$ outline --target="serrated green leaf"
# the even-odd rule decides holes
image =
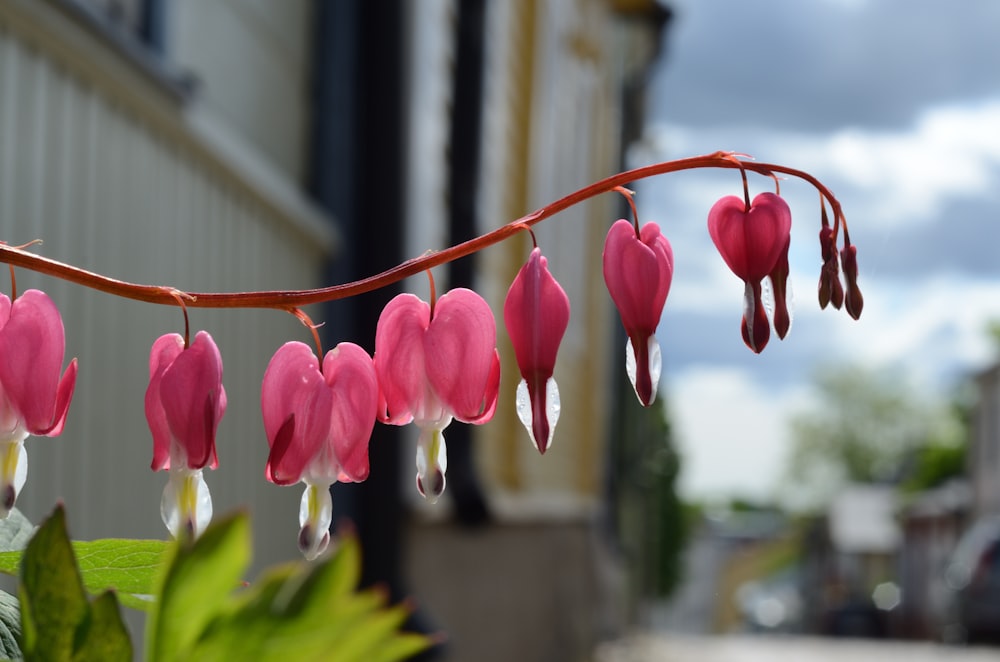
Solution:
[[[73,662],[130,662],[132,658],[132,646],[127,629],[121,617],[121,613],[115,594],[109,591],[102,594],[91,603],[89,616],[77,631],[76,642],[76,649],[72,658]]]
[[[390,638],[384,640],[365,658],[365,662],[396,662],[409,659],[415,655],[427,649],[435,641],[425,635],[408,632],[397,632]]]
[[[338,644],[338,660],[355,660],[359,662],[366,662],[379,647],[384,642],[393,637],[408,615],[408,611],[400,607],[396,607],[389,609],[383,609],[371,614],[362,622],[350,629]]]
[[[92,541],[73,541],[72,546],[77,558],[85,589],[93,596],[109,589],[115,590],[121,603],[136,609],[145,610],[150,608],[156,580],[168,542],[160,540],[103,539]],[[15,575],[18,571],[23,551],[0,552],[0,572]]]
[[[169,542],[160,540],[103,539],[92,541],[72,543],[74,548],[86,590],[93,595],[110,588],[115,590],[121,603],[133,608],[146,610],[151,607],[157,579]]]
[[[188,654],[201,634],[220,613],[225,611],[231,599],[230,594],[242,577],[249,563],[251,542],[248,518],[245,514],[238,514],[212,523],[195,542],[174,543],[168,553],[159,592],[159,601],[153,605],[147,620],[146,644],[148,662],[169,662],[192,659]]]
[[[335,660],[339,662],[352,660],[367,661],[370,654],[389,662],[403,659],[427,647],[431,641],[418,635],[400,635],[397,631],[408,612],[403,608],[384,609],[385,597],[377,591],[353,592],[361,569],[358,543],[353,539],[344,542],[333,557],[317,564],[300,563],[270,572],[234,600],[234,608],[216,621],[204,632],[192,654],[193,659],[212,661],[252,658],[258,662],[285,662],[290,659],[309,661]]]
[[[64,509],[59,505],[54,512],[38,529],[27,546],[21,568],[21,583],[19,589],[22,617],[23,637],[22,650],[26,660],[71,660],[77,626],[88,616],[89,607],[66,530]]]

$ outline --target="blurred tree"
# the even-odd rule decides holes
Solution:
[[[806,492],[806,500],[818,498],[820,504],[835,490],[846,482],[877,483],[900,483],[916,472],[923,473],[923,481],[937,481],[961,468],[956,459],[964,442],[964,424],[958,408],[936,401],[926,394],[918,392],[899,374],[857,366],[847,366],[817,373],[814,384],[819,397],[815,405],[794,415],[790,421],[793,446],[788,471],[792,489]]]
[[[682,573],[682,554],[688,539],[691,518],[677,492],[677,481],[681,466],[681,460],[675,445],[666,406],[659,400],[653,407],[640,407],[630,386],[623,378],[619,387],[619,409],[613,424],[609,479],[610,518],[613,530],[625,556],[629,559],[629,580],[633,597],[641,599],[669,596],[679,583]],[[661,401],[666,395],[661,388]]]

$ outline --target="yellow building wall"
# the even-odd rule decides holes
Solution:
[[[604,1],[577,0],[570,2],[517,1],[491,4],[488,25],[483,181],[483,229],[497,227],[617,170],[617,91],[613,77],[613,17]],[[609,376],[610,301],[604,288],[601,267],[603,240],[618,201],[609,195],[574,208],[536,227],[535,234],[552,272],[571,298],[571,321],[560,350],[555,376],[560,389],[562,411],[551,449],[540,458],[514,411],[514,392],[520,377],[507,336],[501,325],[498,342],[504,359],[501,397],[494,422],[478,431],[479,457],[483,476],[496,494],[501,513],[507,503],[518,513],[551,511],[557,514],[588,509],[599,498],[609,406],[602,388]],[[531,249],[528,233],[484,253],[482,263],[484,294],[495,311],[501,311],[507,288]]]

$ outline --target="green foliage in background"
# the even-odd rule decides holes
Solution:
[[[147,610],[146,659],[151,662],[235,660],[250,659],[264,662],[321,660],[391,662],[413,656],[431,643],[426,637],[399,631],[409,612],[402,606],[387,607],[380,592],[356,590],[360,576],[360,548],[355,538],[343,539],[333,555],[315,564],[301,561],[273,568],[248,586],[243,579],[250,562],[251,537],[248,516],[239,513],[215,522],[195,541],[104,540],[73,544],[67,534],[64,510],[60,507],[35,531],[17,510],[0,527],[0,571],[20,574],[19,600],[0,592],[0,656],[6,659],[128,662],[133,657],[132,644],[121,618],[119,600]]]
[[[792,445],[789,469],[789,483],[811,494],[805,495],[821,504],[845,482],[903,484],[918,479],[920,487],[928,487],[960,473],[967,435],[967,419],[958,400],[951,402],[916,389],[898,374],[857,366],[840,366],[818,372],[813,383],[818,398],[813,406],[800,410],[791,420]]]
[[[610,461],[611,466],[610,489],[613,524],[617,539],[630,561],[628,568],[630,589],[635,596],[643,598],[659,598],[669,596],[678,585],[683,574],[683,553],[690,535],[691,518],[677,491],[677,483],[681,467],[681,458],[677,451],[666,407],[660,402],[648,409],[639,405],[630,387],[617,389],[611,433]]]

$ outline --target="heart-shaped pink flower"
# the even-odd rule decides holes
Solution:
[[[23,441],[30,435],[57,437],[62,432],[74,390],[77,371],[77,360],[73,359],[61,376],[65,348],[64,329],[60,313],[50,298],[39,290],[29,289],[12,302],[6,295],[0,295],[0,519],[7,518],[26,479],[27,459]]]
[[[618,311],[629,340],[626,349],[627,370],[638,398],[644,406],[650,406],[655,399],[661,367],[660,349],[655,334],[670,287],[673,273],[673,255],[671,246],[656,223],[646,223],[638,233],[629,221],[621,219],[613,224],[606,238],[603,254],[603,272],[606,285]]]
[[[496,343],[495,321],[488,304],[477,293],[465,288],[455,288],[439,298],[432,312],[430,305],[412,294],[400,294],[389,302],[380,315],[376,330],[374,363],[380,389],[378,419],[385,424],[402,425],[414,422],[420,430],[416,459],[418,490],[429,499],[436,499],[444,490],[447,459],[443,430],[455,419],[466,423],[481,424],[490,421],[496,409],[500,377],[500,366]]]
[[[264,426],[270,449],[265,475],[270,482],[280,485],[290,485],[300,481],[306,484],[299,510],[300,531],[298,541],[301,550],[308,560],[314,559],[328,547],[330,539],[329,528],[333,513],[330,486],[336,482],[359,482],[365,480],[369,474],[368,443],[375,421],[378,402],[378,386],[372,359],[361,347],[349,342],[340,343],[325,355],[321,369],[319,359],[307,345],[293,341],[282,345],[269,362],[262,382],[261,399]]]
[[[756,196],[747,210],[744,199],[734,196],[726,196],[715,203],[708,214],[708,229],[713,241],[729,268],[745,282],[744,310],[741,328],[744,341],[751,350],[758,353],[766,346],[769,336],[769,323],[762,299],[761,280],[782,268],[779,262],[786,253],[790,238],[791,216],[787,203],[778,195],[766,192]],[[781,334],[788,330],[782,319]],[[784,280],[779,284],[784,290]]]
[[[149,364],[150,379],[145,396],[145,413],[152,436],[154,449],[151,467],[154,471],[169,470],[169,478],[161,502],[161,515],[166,526],[175,537],[186,535],[197,536],[205,529],[212,517],[212,500],[202,472],[205,467],[215,469],[218,464],[215,444],[217,428],[226,410],[227,398],[222,382],[223,365],[220,353],[212,337],[206,331],[199,331],[191,344],[186,348],[184,338],[175,333],[165,334],[156,340],[151,350]]]
[[[734,196],[723,197],[713,205],[708,216],[708,228],[713,241],[729,268],[745,282],[760,281],[771,272],[788,240],[791,227],[791,215],[787,203],[778,195],[767,192],[756,195],[747,211],[744,199]]]

